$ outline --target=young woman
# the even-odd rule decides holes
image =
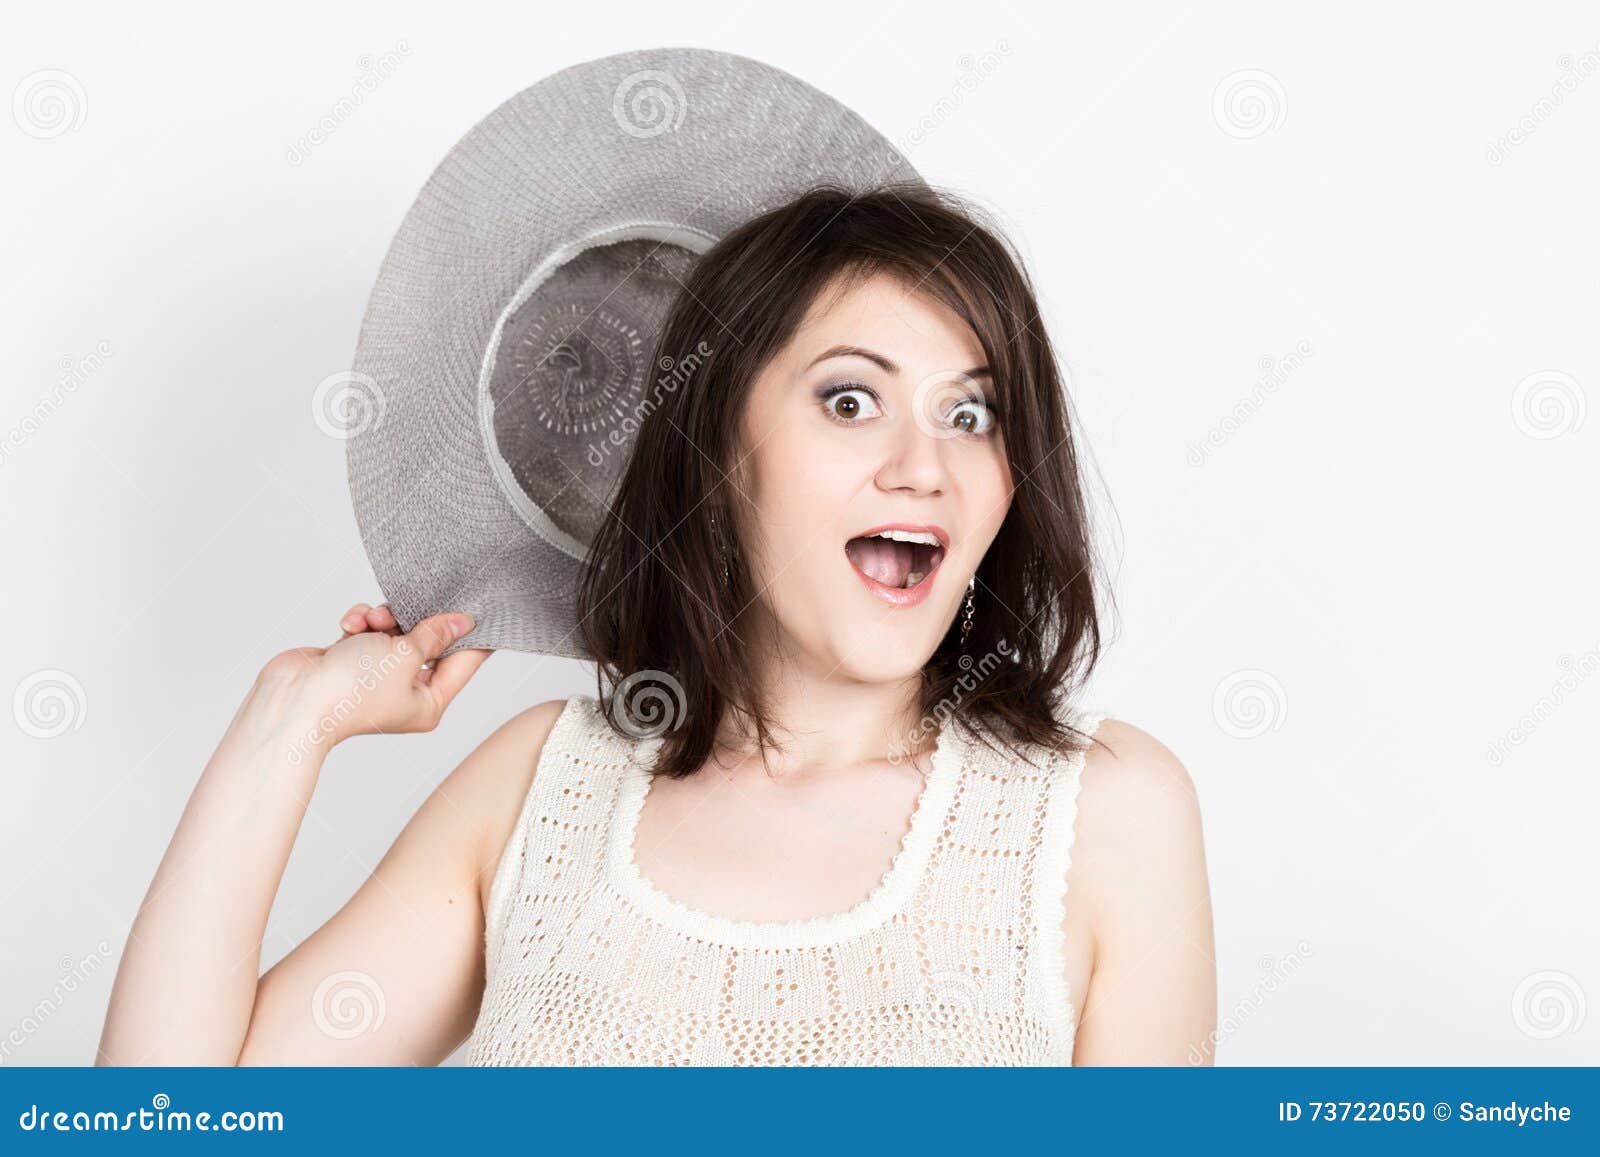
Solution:
[[[696,355],[687,381],[654,397],[578,593],[582,631],[602,677],[599,694],[537,704],[506,722],[441,783],[345,908],[258,979],[261,941],[281,874],[328,749],[354,734],[430,730],[488,653],[465,648],[433,661],[473,626],[463,613],[437,614],[403,635],[386,607],[354,606],[332,646],[291,649],[267,663],[204,772],[129,937],[99,1054],[109,1064],[437,1064],[470,1037],[469,1060],[483,1064],[1208,1064],[1216,1010],[1211,918],[1197,801],[1187,772],[1163,745],[1131,725],[1082,713],[1074,701],[1100,649],[1096,569],[1061,379],[1029,283],[1009,245],[952,198],[917,187],[854,195],[823,188],[748,223],[703,256],[666,322],[656,358]],[[360,674],[385,671],[375,690],[350,695]],[[330,716],[334,732],[305,741]]]

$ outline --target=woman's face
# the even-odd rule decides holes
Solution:
[[[841,294],[821,293],[791,342],[764,368],[753,385],[745,413],[738,481],[754,521],[739,536],[765,612],[773,618],[790,658],[812,673],[875,682],[902,679],[922,669],[962,606],[968,583],[1006,516],[1013,488],[994,408],[995,396],[976,334],[946,306],[883,274],[859,282]]]

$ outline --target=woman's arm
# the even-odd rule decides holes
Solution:
[[[424,805],[355,899],[266,976],[258,980],[261,943],[273,899],[328,749],[353,734],[430,730],[488,652],[465,649],[425,667],[471,624],[464,616],[435,616],[401,636],[386,609],[360,608],[357,630],[326,649],[304,648],[279,655],[263,670],[201,776],[130,934],[114,986],[98,1060],[115,1064],[230,1064],[268,1059],[307,1064],[422,1060],[459,1039],[475,989],[474,956],[481,919],[475,881],[483,857],[494,775],[503,769],[512,723],[485,742]],[[449,809],[452,783],[467,803],[458,813]]]
[[[262,977],[238,1063],[246,1065],[332,1064],[433,1065],[447,1058],[471,1031],[483,993],[486,893],[532,778],[544,742],[565,702],[557,699],[523,711],[492,734],[433,791],[364,884],[338,912]]]
[[[1107,719],[1097,731],[1098,743],[1085,758],[1068,894],[1070,904],[1084,904],[1095,947],[1092,973],[1081,1008],[1073,1062],[1078,1065],[1189,1065],[1213,1063],[1216,1016],[1216,973],[1212,917],[1198,800],[1189,774],[1171,751],[1137,727]]]

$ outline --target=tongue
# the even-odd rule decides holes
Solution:
[[[845,551],[852,564],[865,575],[887,586],[903,588],[913,562],[913,548],[911,544],[880,538],[855,538],[847,542]]]

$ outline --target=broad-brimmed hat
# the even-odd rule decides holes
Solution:
[[[921,179],[889,142],[847,107],[784,71],[740,56],[698,49],[664,48],[610,56],[562,70],[513,96],[470,130],[437,167],[405,217],[384,259],[364,317],[343,404],[357,413],[346,432],[349,481],[360,533],[383,594],[406,631],[427,615],[457,609],[474,615],[476,630],[454,645],[586,657],[573,606],[586,550],[606,514],[652,390],[692,382],[692,369],[654,350],[660,326],[697,257],[733,228],[823,182],[854,189]]]

